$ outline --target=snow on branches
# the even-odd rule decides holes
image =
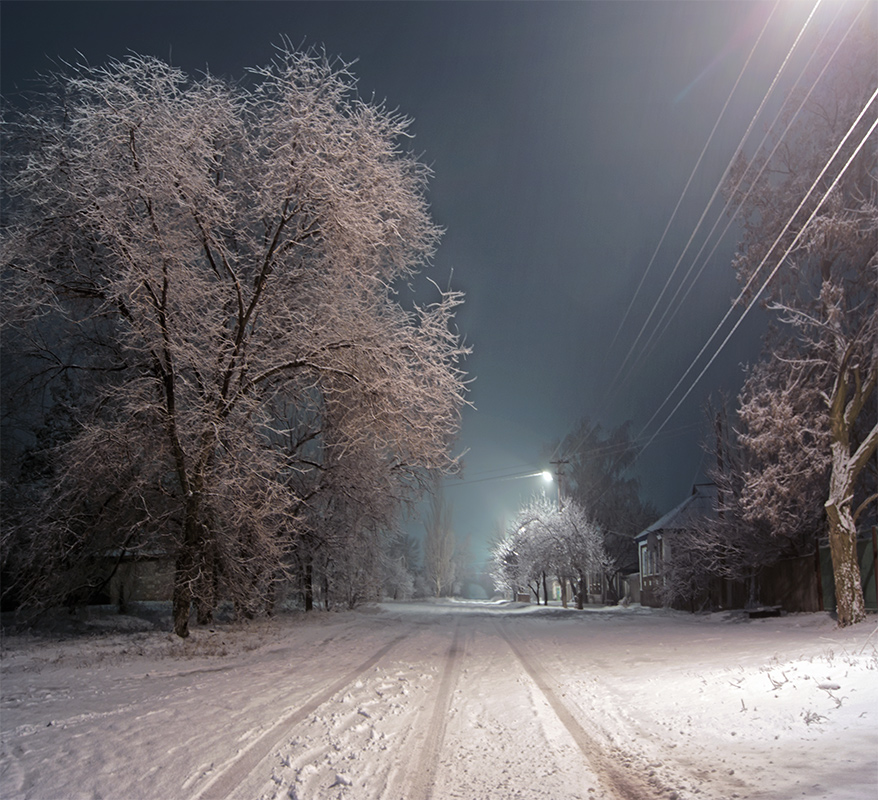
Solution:
[[[160,538],[176,561],[175,628],[185,636],[192,601],[210,609],[221,593],[246,603],[284,572],[285,556],[305,522],[310,532],[334,503],[313,504],[333,486],[351,518],[386,521],[388,510],[369,508],[378,491],[398,504],[418,492],[430,474],[456,469],[450,450],[467,390],[461,362],[467,353],[451,324],[462,294],[442,291],[434,303],[404,308],[397,292],[413,274],[429,264],[440,237],[425,200],[429,168],[399,146],[410,121],[356,95],[348,69],[318,54],[281,49],[273,64],[256,70],[246,84],[206,77],[195,81],[157,59],[137,56],[56,77],[50,91],[24,113],[9,113],[4,129],[4,318],[17,323],[23,358],[38,359],[44,384],[87,371],[77,427],[57,450],[55,476],[46,489],[43,544],[51,568],[35,591],[45,591],[89,545],[98,516],[119,509],[100,523],[117,547],[137,549]],[[357,472],[356,492],[347,494],[325,476],[334,469]],[[63,542],[63,555],[50,555],[52,541]]]
[[[770,337],[764,362],[754,369],[741,396],[741,440],[761,467],[745,476],[744,503],[747,513],[782,531],[792,518],[801,488],[819,484],[828,524],[840,626],[863,620],[864,608],[856,546],[858,518],[876,502],[875,471],[866,469],[878,446],[875,398],[878,381],[878,154],[874,110],[878,88],[875,11],[869,7],[852,23],[844,21],[827,50],[818,55],[820,74],[811,74],[807,92],[789,97],[783,117],[789,124],[780,141],[770,141],[749,165],[742,159],[732,180],[732,196],[744,210],[744,236],[734,263],[740,281],[749,287],[768,261],[774,278],[765,284],[766,305],[780,320],[784,334]],[[785,247],[786,260],[776,263]]]
[[[580,608],[589,573],[602,573],[609,568],[609,560],[605,551],[602,531],[576,502],[569,501],[559,510],[554,503],[543,496],[535,498],[523,507],[509,526],[504,537],[494,545],[492,552],[492,574],[496,589],[514,594],[527,587],[539,599],[541,582],[545,593],[546,577],[556,577],[562,582],[573,581],[579,584],[578,593]]]

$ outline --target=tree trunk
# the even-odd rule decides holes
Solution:
[[[186,504],[183,527],[183,541],[177,556],[175,568],[175,579],[172,604],[173,608],[174,632],[183,639],[189,636],[189,620],[193,597],[193,590],[200,571],[198,563],[201,559],[201,539],[198,519],[199,503],[197,496],[190,495]]]
[[[567,608],[568,604],[567,599],[567,582],[566,578],[560,577],[558,579],[560,584],[561,590],[561,600],[563,608]]]
[[[838,626],[843,627],[863,621],[865,617],[865,605],[857,549],[857,532],[851,508],[853,489],[848,478],[850,474],[847,449],[842,442],[835,441],[832,446],[833,460],[830,482],[830,498],[825,505],[829,522],[829,541],[834,577]]]
[[[195,601],[196,613],[196,619],[197,625],[202,626],[208,625],[212,622],[214,605],[203,597],[199,596]]]
[[[216,603],[217,587],[215,550],[205,542],[201,535],[199,539],[200,545],[197,550],[200,563],[197,572],[198,577],[195,586],[194,602],[196,611],[196,621],[199,626],[211,624]]]
[[[544,600],[544,605],[548,606],[549,599],[548,594],[547,577],[545,571],[542,575],[543,594]]]
[[[183,639],[189,636],[189,620],[192,597],[191,586],[190,582],[193,570],[194,556],[190,547],[184,544],[180,551],[176,560],[175,571],[175,577],[172,603],[173,609],[174,633]]]
[[[304,607],[306,612],[313,611],[313,566],[310,557],[306,557],[304,565],[304,577],[303,575],[304,587],[303,593],[304,597]]]
[[[750,573],[746,580],[748,591],[748,595],[746,603],[746,608],[753,608],[757,606],[759,601],[758,599],[757,584],[758,579],[756,570],[754,568]],[[731,581],[726,578],[726,608],[730,608],[732,604],[731,601]]]
[[[815,539],[815,562],[814,566],[815,570],[817,605],[817,610],[821,611],[825,610],[825,605],[823,589],[822,569],[820,551],[820,546],[819,535]]]
[[[585,590],[585,576],[581,573],[579,575],[579,590],[576,599],[576,606],[578,610],[584,610]]]
[[[829,541],[835,586],[838,626],[843,627],[863,621],[865,617],[865,607],[857,549],[857,531],[852,506],[855,485],[858,476],[878,447],[878,424],[872,428],[854,452],[850,453],[851,420],[856,419],[867,398],[875,388],[875,373],[864,388],[858,379],[853,397],[848,402],[845,372],[850,350],[843,357],[830,406],[831,464],[829,495],[825,505],[829,522]]]

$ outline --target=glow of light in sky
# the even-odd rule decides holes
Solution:
[[[722,62],[751,42],[762,25],[762,10],[757,6],[743,23],[732,34],[725,45],[713,59],[674,99],[675,105],[683,100],[690,91],[698,84],[717,69]]]

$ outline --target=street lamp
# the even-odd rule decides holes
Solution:
[[[549,470],[544,470],[539,473],[545,483],[550,484],[554,482],[554,477]],[[557,485],[557,506],[560,511],[561,505],[561,492],[560,479]]]

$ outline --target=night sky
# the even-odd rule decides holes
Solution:
[[[458,324],[475,351],[468,362],[475,410],[466,411],[459,446],[466,449],[464,479],[447,482],[458,538],[470,536],[477,558],[500,521],[514,513],[520,500],[541,488],[537,478],[496,479],[545,469],[552,442],[566,435],[583,415],[610,427],[629,419],[640,434],[713,330],[737,291],[730,264],[736,236],[733,228],[709,260],[694,257],[721,211],[721,200],[712,205],[699,231],[695,226],[813,4],[791,0],[775,2],[420,2],[416,3],[278,2],[4,2],[0,5],[2,93],[9,100],[55,60],[76,61],[78,50],[93,65],[132,51],[168,59],[191,74],[204,69],[234,78],[270,59],[282,36],[353,62],[361,96],[379,99],[414,119],[412,146],[436,172],[428,193],[435,220],[447,230],[430,277],[467,293]],[[757,358],[762,319],[748,319],[638,462],[646,497],[663,512],[683,499],[708,466],[702,452],[703,405],[719,389],[735,395],[743,378],[741,363]],[[650,325],[669,309],[677,311],[666,333],[644,357],[636,359],[651,327],[634,350],[628,380],[613,381],[658,300]],[[735,91],[648,272],[650,261],[745,61],[771,14],[762,40]],[[802,59],[795,54],[748,141],[751,153]],[[797,53],[807,55],[838,3],[821,6]],[[679,309],[669,301],[691,265],[704,271]],[[676,402],[678,393],[643,433],[648,440]]]

